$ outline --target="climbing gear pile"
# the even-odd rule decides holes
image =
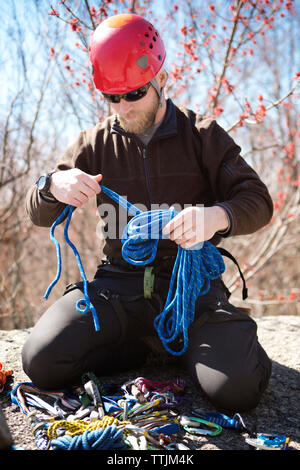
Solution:
[[[175,445],[175,437],[180,430],[177,412],[172,409],[178,405],[177,394],[184,394],[184,382],[180,380],[164,382],[154,382],[140,377],[135,381],[128,382],[120,387],[117,395],[107,396],[97,377],[91,372],[82,375],[82,385],[71,392],[65,390],[55,391],[42,390],[31,383],[21,383],[10,392],[12,402],[18,405],[32,429],[37,447],[42,450],[95,450],[143,448],[161,449],[166,447],[171,441]],[[135,384],[150,384],[151,392],[145,393],[140,392]]]
[[[207,293],[210,288],[210,281],[218,278],[225,270],[225,265],[222,256],[216,247],[209,242],[204,242],[200,249],[182,249],[179,245],[171,278],[166,302],[164,308],[154,319],[154,325],[161,341],[167,351],[176,356],[182,355],[188,347],[188,328],[194,322],[195,304],[198,297]],[[125,261],[134,265],[147,265],[155,260],[159,239],[165,238],[162,232],[163,227],[177,214],[172,206],[169,210],[154,210],[144,212],[113,191],[101,185],[101,190],[112,199],[128,211],[133,217],[124,229],[122,236],[122,255]],[[89,297],[88,290],[88,283],[78,251],[68,236],[68,229],[75,206],[68,205],[53,224],[50,230],[50,237],[56,247],[57,257],[57,273],[55,278],[49,286],[44,296],[47,299],[52,289],[59,279],[61,272],[61,253],[60,246],[54,235],[55,228],[62,221],[67,218],[64,230],[64,238],[74,252],[83,283],[84,299],[79,300],[76,305],[77,311],[81,313],[92,312],[96,332],[100,329],[97,313]],[[168,345],[177,339],[180,334],[183,338],[183,345],[181,351],[175,351]]]
[[[245,440],[250,448],[284,450],[289,449],[289,437],[280,435],[257,434],[248,429],[240,415],[236,414],[231,418],[221,413],[192,409],[188,411],[181,411],[186,385],[183,379],[170,380],[162,382],[139,377],[112,388],[109,384],[101,384],[98,378],[91,372],[82,375],[82,384],[71,390],[49,391],[40,389],[31,383],[21,383],[10,392],[12,402],[19,406],[32,430],[37,448],[43,450],[190,450],[185,439],[190,435],[209,438],[217,437],[225,428],[249,435]],[[189,400],[185,399],[185,410]]]

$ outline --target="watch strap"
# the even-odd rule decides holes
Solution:
[[[50,192],[48,195],[40,193],[39,194],[41,198],[42,199],[47,202],[54,203],[58,202],[58,201]]]

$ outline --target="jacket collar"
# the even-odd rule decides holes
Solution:
[[[165,115],[161,124],[158,128],[152,139],[157,139],[177,134],[178,130],[177,125],[177,121],[176,108],[174,104],[171,99],[167,99],[166,104],[167,102],[167,107]],[[126,132],[120,125],[116,114],[113,118],[113,123],[110,132],[113,134],[120,134],[125,136],[134,138],[137,135],[130,133]]]

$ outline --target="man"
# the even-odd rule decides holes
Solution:
[[[84,130],[57,163],[54,171],[44,176],[29,190],[26,203],[27,211],[33,223],[40,226],[50,226],[68,203],[79,208],[96,195],[99,208],[109,204],[114,206],[117,214],[115,236],[111,235],[108,226],[104,256],[93,281],[89,283],[89,295],[98,313],[100,330],[95,331],[91,314],[79,314],[74,306],[82,296],[82,283],[68,287],[64,296],[52,305],[38,321],[23,349],[23,366],[26,373],[39,387],[58,388],[76,384],[83,373],[90,370],[102,377],[142,365],[151,350],[164,351],[153,324],[165,303],[178,246],[187,249],[208,240],[216,246],[223,237],[252,233],[268,223],[272,215],[273,205],[267,189],[254,171],[240,156],[240,149],[226,132],[212,119],[204,119],[190,110],[177,106],[163,95],[167,76],[164,69],[165,49],[158,32],[149,22],[137,15],[116,15],[104,21],[94,32],[89,50],[95,86],[104,94],[114,114],[90,129]],[[194,321],[189,329],[189,342],[186,352],[174,359],[187,369],[209,399],[217,408],[240,411],[255,407],[267,385],[271,371],[271,362],[258,342],[254,320],[228,302],[229,294],[221,278],[211,282],[209,292],[197,299]],[[145,291],[145,280],[150,272],[142,266],[134,267],[122,259],[120,234],[123,228],[120,209],[100,188],[101,184],[124,196],[133,204],[141,204],[149,210],[160,204],[182,208],[163,230],[165,239],[159,240],[156,259],[152,264],[152,289]],[[180,348],[181,339],[177,338],[174,345]]]

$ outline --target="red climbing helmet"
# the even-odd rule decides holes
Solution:
[[[93,33],[89,49],[90,60],[93,68],[92,77],[96,88],[102,92],[108,94],[122,94],[136,89],[151,81],[160,70],[164,62],[166,54],[163,42],[159,34],[152,24],[139,15],[131,14],[120,14],[108,18],[101,23]]]

